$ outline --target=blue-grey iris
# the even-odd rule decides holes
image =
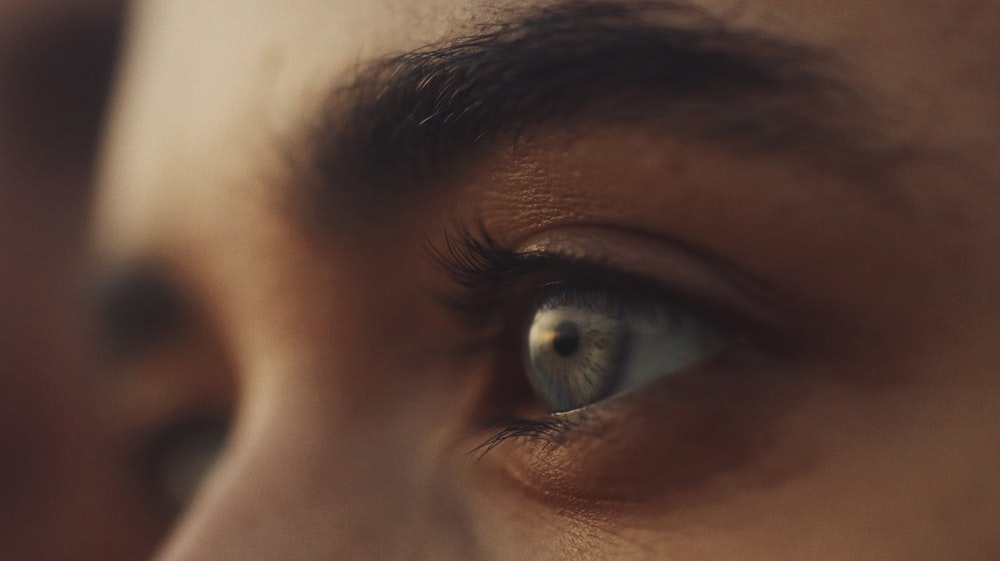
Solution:
[[[730,339],[729,334],[709,318],[668,302],[631,298],[616,291],[597,288],[582,288],[559,284],[548,288],[536,308],[526,337],[526,374],[539,396],[551,410],[558,412],[579,408],[677,371],[707,358],[726,347]]]

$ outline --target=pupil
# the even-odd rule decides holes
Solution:
[[[552,339],[552,344],[555,351],[562,357],[569,357],[579,348],[580,342],[580,334],[579,329],[574,323],[566,321],[561,323],[555,327]]]

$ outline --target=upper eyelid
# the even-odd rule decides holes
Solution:
[[[446,232],[443,246],[427,243],[430,258],[448,281],[448,288],[433,295],[436,299],[477,333],[489,332],[489,341],[500,335],[502,324],[520,318],[512,316],[508,303],[516,290],[522,290],[520,307],[528,307],[522,291],[536,291],[544,280],[582,281],[644,293],[647,297],[684,305],[692,311],[707,314],[769,356],[788,356],[799,340],[811,333],[809,319],[793,307],[794,302],[779,289],[720,256],[682,240],[602,225],[568,226],[536,234],[521,244],[507,246],[497,241],[480,219],[473,228],[461,224]],[[533,277],[535,283],[523,283]]]
[[[519,249],[510,249],[498,243],[485,227],[480,225],[476,231],[463,227],[445,235],[443,250],[429,243],[426,248],[431,260],[453,285],[463,291],[481,292],[500,291],[508,284],[533,274],[547,274],[552,276],[549,281],[572,281],[639,289],[648,294],[668,293],[683,299],[701,300],[667,281],[637,267],[628,267],[606,255],[606,250],[591,252],[561,248],[554,244],[532,244]],[[734,268],[705,252],[699,252],[673,241],[685,253],[692,254],[691,261],[709,262],[704,268],[720,275],[739,292],[752,292],[755,298],[763,291],[759,288],[742,289],[757,282],[734,273]],[[444,295],[444,300],[468,300],[468,293],[454,298]]]
[[[792,332],[805,332],[810,320],[800,308],[802,304],[781,288],[725,257],[695,244],[675,237],[634,231],[613,226],[587,225],[566,227],[536,235],[520,247],[527,252],[542,251],[564,256],[568,260],[599,271],[610,271],[633,287],[644,287],[653,294],[671,296],[692,304],[695,309],[708,312],[730,322],[737,331],[752,332],[760,345],[781,355],[782,339]]]
[[[692,313],[703,315],[720,324],[727,324],[722,314],[700,301],[695,301],[686,294],[640,274],[618,270],[613,265],[592,261],[581,255],[571,255],[537,249],[518,251],[503,249],[484,231],[479,239],[464,231],[460,239],[449,239],[447,253],[433,253],[432,257],[451,282],[451,288],[434,294],[435,299],[456,315],[473,334],[488,330],[493,335],[486,337],[486,343],[525,324],[531,307],[539,295],[548,285],[569,283],[577,287],[610,289],[627,295],[630,300],[638,299],[652,303],[669,303],[672,310],[680,306]]]

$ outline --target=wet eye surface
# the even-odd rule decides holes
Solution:
[[[525,371],[534,391],[552,412],[570,411],[631,390],[709,359],[725,350],[732,341],[731,333],[710,317],[681,304],[650,296],[629,294],[619,289],[575,286],[568,283],[555,283],[545,286],[534,310],[525,339]]]

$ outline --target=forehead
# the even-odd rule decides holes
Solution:
[[[202,200],[201,208],[218,208],[207,199],[223,196],[222,190],[208,187],[238,183],[244,185],[243,200],[253,196],[246,184],[272,183],[261,178],[282,173],[282,145],[322,102],[326,93],[367,61],[461,35],[480,23],[494,20],[534,2],[472,2],[453,0],[363,2],[316,0],[200,3],[150,0],[135,6],[131,47],[110,139],[103,212],[104,229],[144,230],[181,204],[189,212],[192,191]],[[957,153],[977,166],[996,166],[991,156],[998,147],[997,129],[990,124],[1000,119],[1000,104],[995,95],[1000,64],[991,54],[1000,50],[1000,37],[993,22],[1000,21],[1000,3],[967,0],[951,3],[889,1],[876,3],[771,0],[749,4],[716,0],[703,0],[693,6],[734,27],[754,30],[828,51],[851,70],[852,86],[875,99],[897,136]]]

